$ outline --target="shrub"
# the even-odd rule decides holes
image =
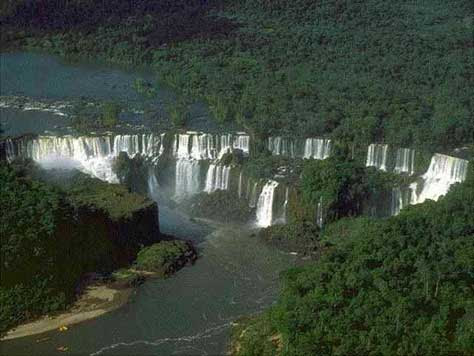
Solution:
[[[173,240],[171,241],[163,241],[144,248],[139,251],[134,265],[137,270],[141,270],[155,272],[159,275],[165,277],[170,275],[189,263],[193,263],[196,257],[194,249],[188,242],[177,240]]]

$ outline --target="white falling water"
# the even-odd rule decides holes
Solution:
[[[426,173],[422,177],[422,185],[421,189],[418,189],[418,184],[414,182],[411,186],[412,191],[411,196],[411,204],[416,204],[421,203],[428,199],[435,200],[444,195],[448,192],[451,185],[455,183],[463,182],[466,178],[469,161],[441,154],[436,154],[432,157],[430,165]]]
[[[279,183],[270,179],[265,185],[258,199],[256,212],[257,220],[256,222],[258,226],[263,227],[267,227],[273,224],[273,205],[275,190]]]
[[[176,162],[175,189],[176,197],[179,199],[199,192],[200,186],[200,166],[199,161],[194,160],[182,159],[178,159]]]
[[[153,172],[150,172],[149,174],[147,183],[148,187],[148,191],[149,195],[154,201],[158,201],[159,193],[159,185],[156,176]]]
[[[273,155],[278,155],[295,158],[296,154],[295,142],[289,139],[278,137],[270,137],[268,140],[268,148]],[[308,150],[312,150],[312,148],[308,148]]]
[[[88,174],[105,181],[112,183],[118,183],[118,178],[113,171],[112,166],[114,160],[120,152],[126,152],[129,157],[133,157],[139,154],[146,156],[159,155],[160,147],[160,138],[148,133],[147,135],[118,135],[112,138],[112,136],[83,136],[79,137],[67,136],[40,136],[28,141],[24,144],[20,141],[19,152],[18,154],[36,161],[46,168],[77,168]],[[21,149],[21,145],[27,146]]]
[[[319,200],[317,205],[316,218],[316,223],[319,228],[321,228],[323,227],[324,217],[323,204],[323,200],[322,195]]]
[[[5,150],[6,158],[7,162],[12,162],[15,158],[16,157],[14,145],[13,141],[11,139],[7,139],[5,142]]]
[[[113,150],[115,152],[118,154],[120,152],[126,152],[129,157],[133,157],[140,153],[139,139],[139,135],[118,135],[114,137]]]
[[[402,209],[410,204],[411,189],[403,189],[399,187],[394,187],[393,189],[392,187],[391,200],[391,208],[390,215],[393,216],[398,215]]]
[[[250,139],[248,135],[238,135],[234,137],[234,141],[233,148],[242,150],[245,153],[243,154],[247,154],[249,153]]]
[[[249,207],[254,208],[257,206],[257,201],[258,197],[257,194],[258,186],[258,182],[255,182],[252,187],[248,181],[247,186],[247,199],[249,203]]]
[[[226,166],[214,164],[210,164],[209,168],[207,172],[205,186],[204,191],[209,193],[213,192],[217,190],[227,190],[229,186],[229,180],[230,166]]]
[[[311,158],[320,160],[325,159],[329,157],[331,152],[331,140],[327,139],[311,138],[307,138],[305,141],[304,154],[304,158],[309,159]]]
[[[285,189],[285,199],[283,205],[282,215],[281,216],[277,221],[283,224],[286,224],[288,220],[288,213],[289,195],[289,188],[288,185]]]
[[[180,134],[175,136],[175,138],[173,146],[173,151],[174,157],[178,158],[179,159],[185,159],[190,158],[189,144],[191,135],[187,134]]]
[[[221,159],[226,154],[232,152],[233,149],[241,149],[247,155],[249,151],[249,135],[234,135],[230,134],[220,135],[213,135],[204,133],[188,132],[189,133],[175,135],[174,144],[174,156],[178,158],[191,158],[197,160],[210,160]]]
[[[207,134],[196,134],[192,136],[191,157],[198,160],[212,159],[216,158],[214,139],[213,135]]]
[[[415,150],[406,148],[398,148],[396,156],[396,161],[394,171],[397,173],[407,173],[411,175],[415,174],[414,173],[415,155]]]
[[[80,137],[64,136],[60,137],[50,136],[41,136],[36,139],[27,142],[26,157],[30,158],[41,164],[44,168],[78,168],[84,172],[102,180],[114,183],[118,183],[118,179],[112,169],[113,157],[112,145],[110,136],[96,137]]]
[[[239,175],[238,192],[238,194],[239,200],[242,196],[242,187],[243,181],[242,183],[243,177],[243,172],[241,171]]]
[[[367,157],[366,166],[369,167],[371,166],[381,170],[386,171],[387,169],[387,159],[388,145],[382,144],[371,144],[368,148],[368,152]]]

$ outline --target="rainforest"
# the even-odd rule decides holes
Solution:
[[[321,355],[470,355],[474,353],[474,45],[474,5],[469,1],[315,1],[117,0],[112,3],[89,0],[7,0],[0,5],[1,42],[0,65],[0,185],[1,279],[0,348],[5,355],[44,354]]]

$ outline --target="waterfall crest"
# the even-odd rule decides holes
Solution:
[[[325,159],[329,157],[331,152],[331,140],[327,139],[311,138],[307,138],[305,141],[304,154],[304,158],[308,159],[311,158],[319,160]]]
[[[421,203],[428,199],[435,200],[444,195],[448,192],[451,184],[463,182],[466,178],[468,169],[468,161],[463,159],[441,154],[436,154],[432,157],[430,165],[426,173],[422,177],[422,183],[421,190],[417,183],[413,183],[411,187],[412,191],[411,198],[411,204],[416,204]]]
[[[292,140],[280,137],[270,137],[268,140],[268,148],[273,155],[279,155],[294,158],[297,156],[296,151],[296,146],[294,141]]]

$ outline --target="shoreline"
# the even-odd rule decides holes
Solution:
[[[21,324],[7,332],[0,340],[4,341],[40,334],[54,330],[63,331],[58,329],[93,319],[119,308],[126,304],[129,300],[135,288],[122,288],[124,289],[114,288],[109,285],[92,285],[87,287],[81,295],[73,305],[65,311],[53,316],[43,316],[38,319]]]

